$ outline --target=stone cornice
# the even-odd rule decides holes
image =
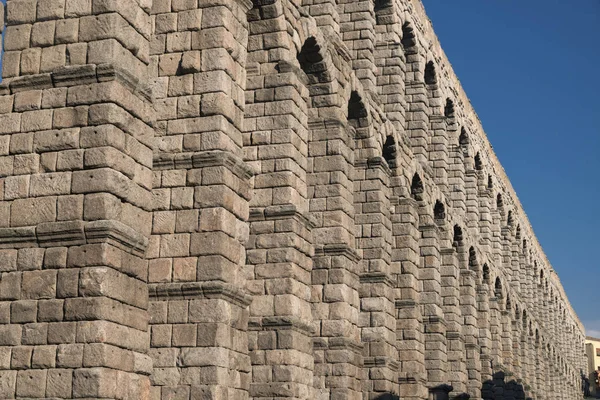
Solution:
[[[197,152],[189,153],[159,153],[154,156],[153,165],[153,170],[161,170],[184,169],[212,167],[224,166],[239,178],[243,180],[250,180],[254,175],[254,171],[240,158],[230,152],[214,150],[214,151]]]
[[[423,317],[423,321],[425,325],[434,324],[440,324],[446,326],[446,321],[444,317],[442,316],[431,315],[429,316],[425,316]]]
[[[409,299],[403,300],[405,299],[396,299],[395,302],[395,308],[397,309],[412,308],[417,306],[420,304],[415,300]]]
[[[88,65],[68,66],[57,68],[54,72],[17,77],[6,81],[0,84],[0,95],[8,95],[30,90],[40,90],[53,88],[77,86],[103,82],[116,81],[121,83],[139,97],[147,101],[151,101],[151,93],[149,87],[143,84],[135,77],[126,71],[111,64],[86,64]]]
[[[472,270],[463,268],[461,268],[460,271],[460,275],[466,277],[476,277],[476,272]]]
[[[315,257],[332,256],[344,256],[350,260],[356,262],[361,260],[360,256],[355,249],[350,248],[347,244],[339,243],[341,244],[328,244],[316,247],[315,250]]]
[[[272,330],[293,330],[312,337],[316,332],[315,327],[295,316],[275,316],[271,317],[250,317],[248,329],[251,331]]]
[[[392,170],[385,159],[379,156],[375,156],[377,157],[372,157],[368,159],[359,160],[354,163],[355,168],[359,168],[363,169],[370,168],[374,169],[379,168],[383,170],[387,175],[392,176]]]
[[[355,352],[356,353],[361,353],[365,345],[361,342],[357,341],[344,337],[329,337],[326,342],[327,344],[327,348],[333,350],[340,350],[347,349]]]
[[[408,373],[404,376],[399,376],[398,381],[401,385],[404,384],[414,384],[419,383],[424,384],[426,383],[426,379],[424,377],[420,376],[409,376]]]
[[[379,367],[387,367],[394,371],[398,371],[399,367],[399,362],[388,357],[384,357],[380,356],[379,357],[375,356],[376,357],[364,357],[363,363],[364,367],[368,368]]]
[[[448,248],[443,248],[439,250],[440,254],[443,255],[453,255],[458,253],[454,247],[450,247]]]
[[[465,349],[471,349],[478,350],[480,349],[480,345],[476,343],[465,343]]]
[[[34,227],[0,228],[0,248],[50,247],[75,246],[96,243],[108,243],[127,252],[143,257],[148,244],[148,239],[130,227],[118,221],[110,220],[100,220],[98,221],[73,221],[42,223]]]
[[[149,296],[152,300],[203,299],[222,299],[244,308],[249,306],[252,301],[252,297],[239,288],[227,283],[215,281],[209,281],[207,282],[196,282],[168,283],[148,284]]]
[[[451,340],[460,339],[464,338],[464,336],[461,332],[451,331],[447,331],[446,334],[446,338]]]
[[[389,286],[394,286],[395,282],[387,273],[383,272],[368,272],[359,275],[360,283],[383,283]]]
[[[272,220],[278,220],[291,218],[296,220],[303,225],[306,229],[311,230],[316,227],[316,222],[310,215],[301,211],[293,204],[284,204],[286,205],[271,206],[260,208],[254,208],[250,209],[249,218],[249,222]]]

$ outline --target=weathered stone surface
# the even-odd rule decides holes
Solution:
[[[448,395],[452,398],[523,400],[579,399],[579,369],[584,369],[583,328],[536,239],[518,200],[446,58],[419,1],[334,2],[150,0],[9,0],[0,10],[5,47],[0,102],[0,398],[56,399],[215,400],[283,399],[350,400],[393,398],[420,400]]]

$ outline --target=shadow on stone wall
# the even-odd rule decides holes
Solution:
[[[513,379],[507,381],[506,373],[502,372],[498,372],[493,375],[493,379],[484,382],[482,388],[482,400],[531,400],[531,398],[527,397],[523,384]],[[375,398],[375,400],[401,400],[398,395],[391,393],[385,393]],[[449,398],[453,400],[464,400],[469,399],[469,395],[465,393],[461,394],[450,394]],[[432,393],[433,398],[436,398],[436,394]],[[442,398],[441,396],[437,398]]]
[[[482,388],[482,396],[483,400],[526,400],[530,399],[526,395],[524,386],[514,379],[507,381],[505,373],[500,371],[494,374],[492,380],[484,381]]]
[[[386,393],[376,398],[375,400],[400,400],[399,396],[395,394],[390,393]]]

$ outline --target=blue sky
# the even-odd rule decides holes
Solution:
[[[571,303],[586,327],[588,335],[600,336],[600,267],[597,253],[600,249],[600,107],[600,0],[575,0],[568,2],[556,0],[422,0],[444,49],[483,124],[484,129],[508,175],[531,222],[537,237],[554,268],[558,273]]]

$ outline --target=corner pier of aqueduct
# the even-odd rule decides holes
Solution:
[[[581,399],[580,370],[586,369],[583,328],[537,240],[520,203],[448,61],[419,0],[8,0],[0,13],[4,26],[3,79],[0,88],[0,399],[255,400],[294,399],[337,400],[408,399],[449,398],[565,400]]]

